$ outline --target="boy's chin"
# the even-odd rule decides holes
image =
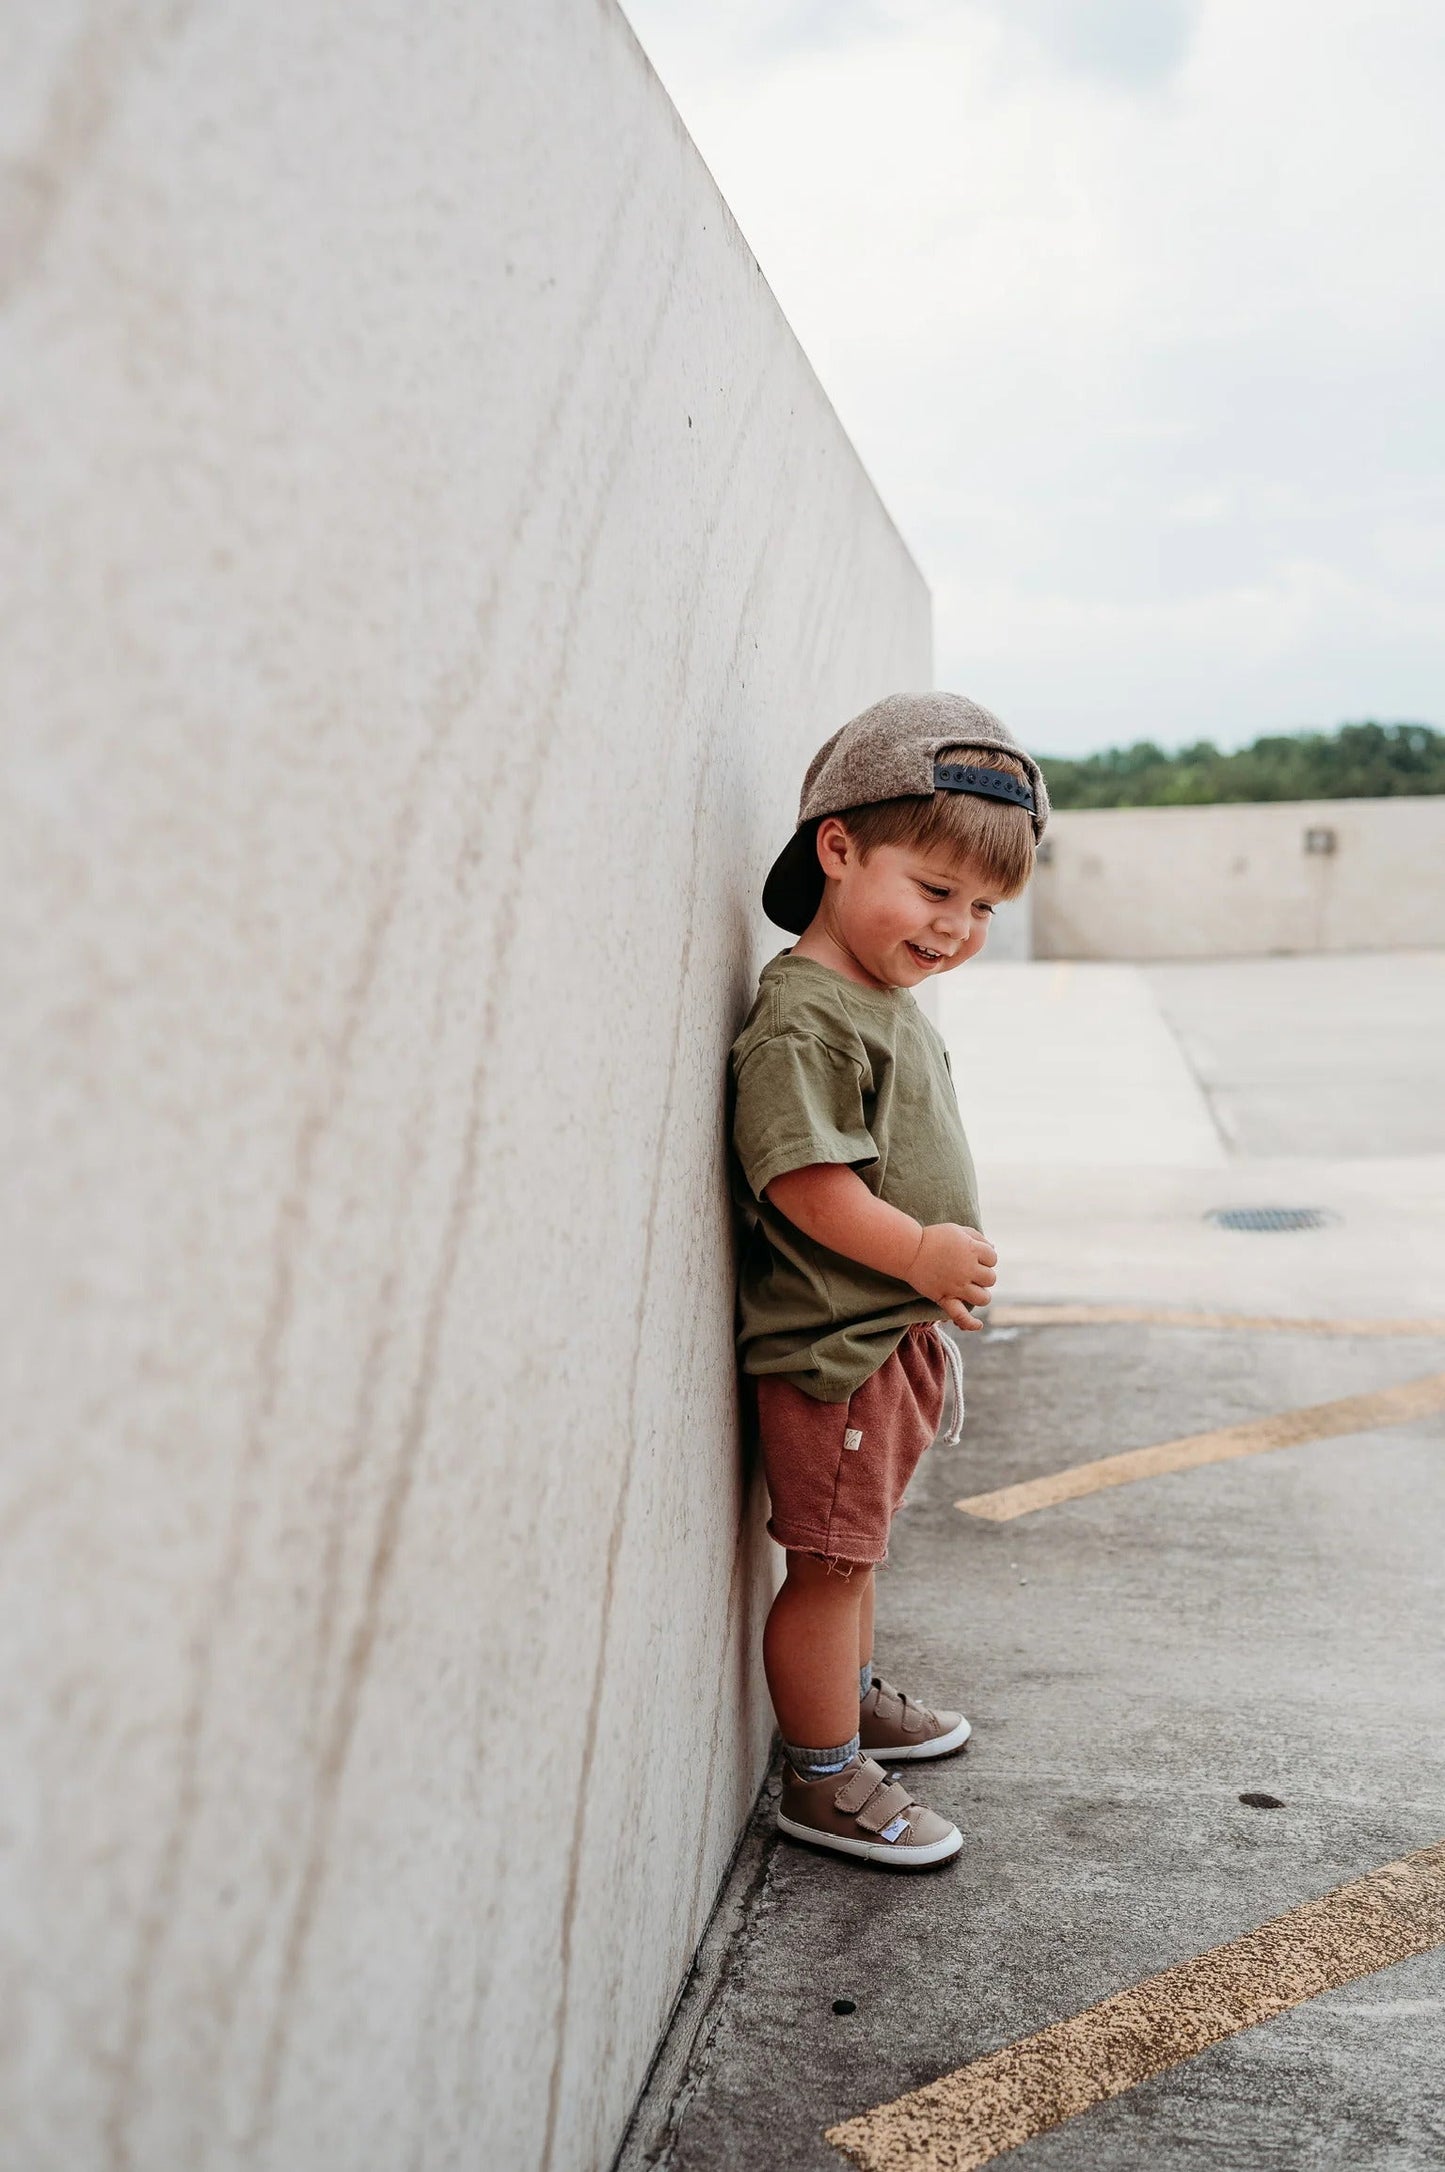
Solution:
[[[940,955],[931,960],[916,956],[911,949],[905,946],[898,964],[900,984],[912,985],[936,975],[947,968],[952,961]]]
[[[889,985],[902,988],[913,988],[933,977],[938,969],[908,956],[902,962],[892,961],[879,974]]]

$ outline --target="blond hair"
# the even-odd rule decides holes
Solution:
[[[1033,871],[1036,843],[1032,816],[1015,802],[980,797],[970,793],[939,789],[927,797],[910,795],[840,811],[838,816],[865,859],[878,845],[903,844],[922,849],[940,848],[953,860],[970,862],[1003,898],[1014,898],[1024,889]],[[940,753],[939,761],[963,761],[976,767],[996,769],[1027,783],[1025,766],[1009,753],[992,748],[968,747]]]

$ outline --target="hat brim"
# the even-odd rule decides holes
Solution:
[[[804,932],[815,916],[822,901],[825,883],[817,852],[819,818],[803,823],[775,860],[763,886],[762,901],[765,914],[776,925],[796,935]]]

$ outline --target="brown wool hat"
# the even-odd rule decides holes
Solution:
[[[816,851],[816,825],[826,815],[901,797],[930,797],[938,790],[960,791],[1022,805],[1031,816],[1036,840],[1041,837],[1051,809],[1041,770],[994,714],[966,697],[943,692],[892,695],[868,708],[835,733],[814,756],[803,783],[796,833],[774,863],[763,888],[763,909],[775,925],[802,934],[818,910],[825,882]],[[939,762],[940,753],[1004,751],[1018,759],[1026,773],[1028,784],[985,763]]]

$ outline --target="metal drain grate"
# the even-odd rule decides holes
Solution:
[[[1218,1227],[1234,1231],[1271,1232],[1297,1231],[1324,1227],[1336,1218],[1324,1209],[1295,1207],[1240,1207],[1214,1210],[1205,1217]]]

